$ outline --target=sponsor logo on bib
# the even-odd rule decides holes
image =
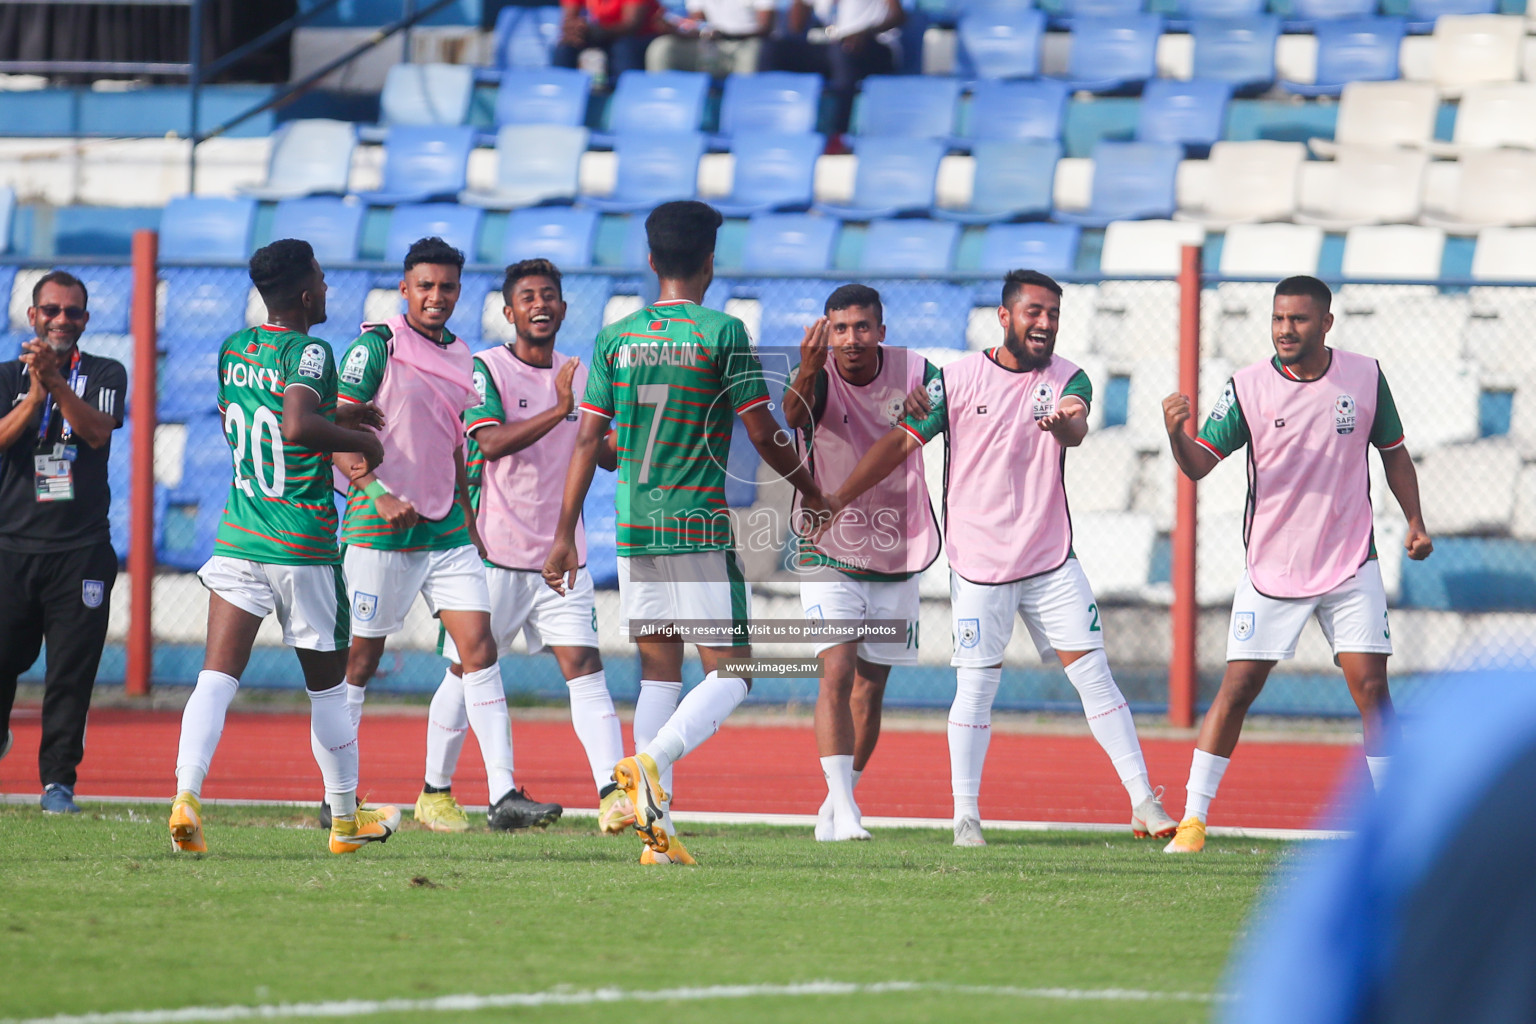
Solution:
[[[968,649],[976,647],[979,642],[980,632],[979,618],[966,618],[958,620],[957,626],[959,643],[962,648]]]
[[[936,404],[944,399],[945,393],[942,376],[938,376],[929,381],[926,385],[926,391],[930,402]]]
[[[1254,631],[1254,612],[1241,612],[1234,615],[1233,622],[1233,634],[1236,640],[1242,642],[1250,639]]]
[[[353,615],[356,620],[363,622],[367,622],[372,620],[376,612],[378,597],[374,595],[358,591],[354,596],[353,607]]]
[[[479,404],[482,405],[486,404],[488,387],[485,375],[482,371],[476,370],[472,375],[473,386],[477,395]]]
[[[82,580],[82,601],[85,607],[93,609],[100,607],[105,595],[105,586],[103,581],[93,580]]]
[[[1236,401],[1235,386],[1230,379],[1226,384],[1220,397],[1209,413],[1209,419],[1218,422],[1222,421],[1230,411]]]
[[[1349,394],[1341,394],[1335,399],[1334,408],[1335,429],[1338,434],[1343,435],[1351,434],[1355,430],[1357,416],[1355,399]]]
[[[369,358],[369,351],[364,347],[360,346],[353,349],[347,359],[340,376],[342,382],[355,385],[361,383]]]
[[[301,376],[319,380],[322,376],[325,364],[325,350],[320,344],[310,344],[303,350],[297,372]]]
[[[883,404],[882,410],[885,421],[888,426],[896,426],[902,419],[903,399],[898,397],[890,399]]]
[[[1032,395],[1032,416],[1037,421],[1043,419],[1051,415],[1055,410],[1055,394],[1054,387],[1048,382],[1041,381],[1035,388]]]

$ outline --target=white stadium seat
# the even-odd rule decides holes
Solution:
[[[1536,82],[1502,82],[1469,86],[1457,106],[1452,142],[1430,141],[1430,151],[1437,156],[1456,156],[1471,150],[1505,147],[1536,149]]]
[[[1444,535],[1504,532],[1512,522],[1516,501],[1516,484],[1521,472],[1521,457],[1516,447],[1505,439],[1489,439],[1466,444],[1450,445],[1426,453],[1417,467],[1425,519],[1435,534]]]
[[[1508,149],[1471,151],[1458,160],[1459,176],[1449,207],[1443,210],[1427,210],[1421,219],[1422,223],[1460,234],[1474,234],[1484,227],[1529,225],[1536,224],[1536,151]]]
[[[1434,47],[1432,61],[1433,82],[1443,95],[1458,96],[1469,87],[1482,83],[1515,81],[1520,77],[1523,38],[1525,33],[1524,19],[1518,16],[1490,15],[1443,15],[1436,20],[1433,36]]]
[[[1424,150],[1375,146],[1350,145],[1338,148],[1335,161],[1323,168],[1325,179],[1332,178],[1315,198],[1317,205],[1299,209],[1294,217],[1298,223],[1316,225],[1336,232],[1358,225],[1412,222],[1419,215],[1425,175],[1430,156]]]
[[[1098,601],[1139,600],[1146,596],[1152,554],[1157,532],[1151,517],[1131,512],[1086,512],[1080,514],[1073,510],[1073,547]]]
[[[1423,82],[1390,81],[1386,82],[1352,82],[1345,86],[1340,98],[1334,139],[1315,137],[1308,140],[1309,147],[1319,156],[1332,157],[1345,145],[1423,147],[1432,139],[1439,100],[1435,86]]]
[[[1298,142],[1259,141],[1219,141],[1211,148],[1208,179],[1203,203],[1199,208],[1180,209],[1176,215],[1179,220],[1196,221],[1212,229],[1245,222],[1289,219],[1296,210],[1298,169],[1306,158],[1306,148]]]

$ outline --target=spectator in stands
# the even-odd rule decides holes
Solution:
[[[853,101],[860,82],[871,74],[892,74],[897,66],[890,33],[903,23],[906,15],[898,0],[795,0],[788,11],[789,36],[771,41],[764,55],[762,69],[821,73],[825,77],[834,100],[832,132],[847,132]],[[824,42],[811,42],[807,37],[808,22],[812,12],[823,27]]]
[[[644,69],[647,48],[664,26],[657,0],[563,0],[561,36],[552,56],[553,65],[575,69],[583,49],[601,49],[607,57],[607,80],[614,83],[623,71]]]
[[[118,361],[81,352],[77,343],[89,320],[85,284],[65,271],[53,271],[37,281],[27,315],[37,338],[26,343],[21,358],[0,364],[0,395],[11,395],[9,411],[0,418],[0,729],[0,757],[12,744],[9,720],[20,674],[32,667],[46,638],[47,658],[39,764],[44,812],[79,813],[73,799],[77,767],[83,756],[86,718],[107,631],[110,595],[119,564],[109,533],[108,459],[113,431],[122,426],[127,374]]]
[[[758,69],[763,42],[772,31],[774,19],[774,0],[690,0],[687,18],[667,21],[667,32],[654,40],[646,51],[646,69],[650,71],[677,70],[706,72],[719,79],[731,74],[750,74]]]

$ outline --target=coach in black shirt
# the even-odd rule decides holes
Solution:
[[[78,813],[73,797],[77,767],[82,758],[86,717],[107,630],[110,594],[117,574],[117,557],[110,541],[107,463],[113,431],[122,425],[127,375],[119,362],[79,351],[77,343],[89,319],[86,287],[70,273],[55,271],[42,277],[34,287],[28,318],[36,334],[19,359],[0,366],[0,470],[0,728],[0,757],[12,744],[9,720],[19,675],[32,667],[46,638],[47,658],[39,764],[43,810],[55,813]]]

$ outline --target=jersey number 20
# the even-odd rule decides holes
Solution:
[[[285,465],[280,427],[276,417],[269,409],[262,407],[256,410],[249,433],[251,446],[251,465],[256,483],[266,497],[281,497],[285,486]],[[253,495],[252,482],[242,476],[242,464],[245,459],[248,432],[244,407],[231,402],[226,409],[224,429],[230,437],[233,450],[234,485],[249,497]],[[269,484],[264,472],[264,462],[271,467],[272,478]],[[264,434],[267,442],[267,459],[263,460],[261,449]]]

